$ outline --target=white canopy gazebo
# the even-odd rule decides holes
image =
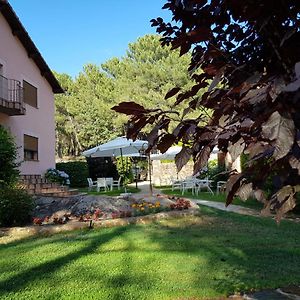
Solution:
[[[129,156],[137,156],[140,151],[146,150],[148,146],[148,141],[144,140],[137,140],[133,141],[132,139],[128,139],[124,137],[118,137],[108,142],[103,144],[102,144],[90,149],[83,152],[82,155],[93,158],[100,157],[106,157]]]
[[[94,158],[101,157],[145,157],[143,153],[148,147],[148,141],[144,140],[138,140],[138,139],[134,141],[125,137],[118,137],[108,142],[103,144],[102,144],[90,149],[83,152],[82,155],[86,157]],[[151,180],[151,174],[150,177],[150,188],[152,191]],[[136,180],[136,188],[137,186],[137,178]],[[123,159],[122,162],[123,165]],[[124,171],[124,166],[123,169]]]

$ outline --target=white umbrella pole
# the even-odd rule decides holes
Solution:
[[[125,180],[125,172],[123,158],[122,148],[120,148],[121,160],[122,166],[124,177],[124,184],[125,182],[124,187],[125,193],[127,193],[127,190]]]
[[[153,193],[152,183],[151,174],[151,166],[150,153],[148,153],[148,162],[149,174],[150,190],[151,196]]]

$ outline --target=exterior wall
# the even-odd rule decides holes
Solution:
[[[159,160],[153,160],[152,163],[152,180],[154,185],[162,186],[167,185],[171,185],[172,181],[172,179],[175,179],[184,180],[185,178],[193,175],[193,162],[191,161],[186,164],[178,174],[176,166],[175,161],[167,163],[163,163]],[[209,161],[212,160],[218,159],[218,154],[216,153],[212,153],[209,158]]]
[[[182,180],[189,176],[193,176],[193,164],[192,162],[188,162],[177,175],[177,171],[175,163],[176,162],[164,163],[163,163],[159,160],[155,160],[153,161],[152,162],[152,180],[153,184],[158,186],[171,185],[172,179],[178,179]]]
[[[51,87],[45,78],[41,76],[40,70],[36,65],[33,60],[29,58],[25,49],[18,39],[13,35],[11,29],[0,12],[0,64],[4,65],[3,76],[9,78],[21,81],[25,80],[35,86],[38,90],[38,109],[26,104],[26,114],[23,116],[10,116],[0,113],[0,124],[8,128],[14,137],[18,147],[19,155],[19,161],[22,162],[20,168],[21,174],[44,174],[47,168],[55,167],[55,133],[54,110],[54,96]],[[24,161],[23,138],[24,133],[38,138],[38,153],[39,161]]]

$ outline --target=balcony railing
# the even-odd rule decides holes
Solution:
[[[23,98],[23,89],[20,82],[18,80],[10,79],[0,75],[0,111],[9,115],[21,115],[25,114],[25,108]]]

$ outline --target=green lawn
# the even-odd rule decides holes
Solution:
[[[224,193],[216,194],[216,192],[213,196],[211,193],[207,192],[201,192],[200,191],[198,195],[192,195],[192,193],[190,192],[186,192],[183,196],[179,190],[176,190],[172,191],[171,188],[160,188],[163,193],[170,195],[174,195],[176,196],[189,198],[196,199],[206,200],[225,203],[226,201],[226,196]],[[249,199],[246,201],[242,201],[240,198],[236,197],[233,202],[232,204],[234,204],[249,208],[260,210],[263,208],[263,204],[254,199]]]
[[[125,193],[125,188],[123,187],[122,186],[120,190],[115,189],[111,191],[106,191],[108,192],[102,191],[98,192],[94,189],[91,191],[88,190],[88,188],[78,188],[79,191],[82,192],[92,195],[102,195],[113,196],[117,196],[121,194],[121,193]],[[127,187],[126,190],[127,193],[135,193],[139,192],[139,189],[131,187]]]
[[[202,207],[200,216],[160,221],[152,224],[144,225],[135,225],[86,231],[77,231],[45,237],[30,238],[0,246],[0,299],[146,299],[210,299],[245,290],[277,287],[300,283],[300,225],[286,221],[277,226],[273,220],[239,215]]]

